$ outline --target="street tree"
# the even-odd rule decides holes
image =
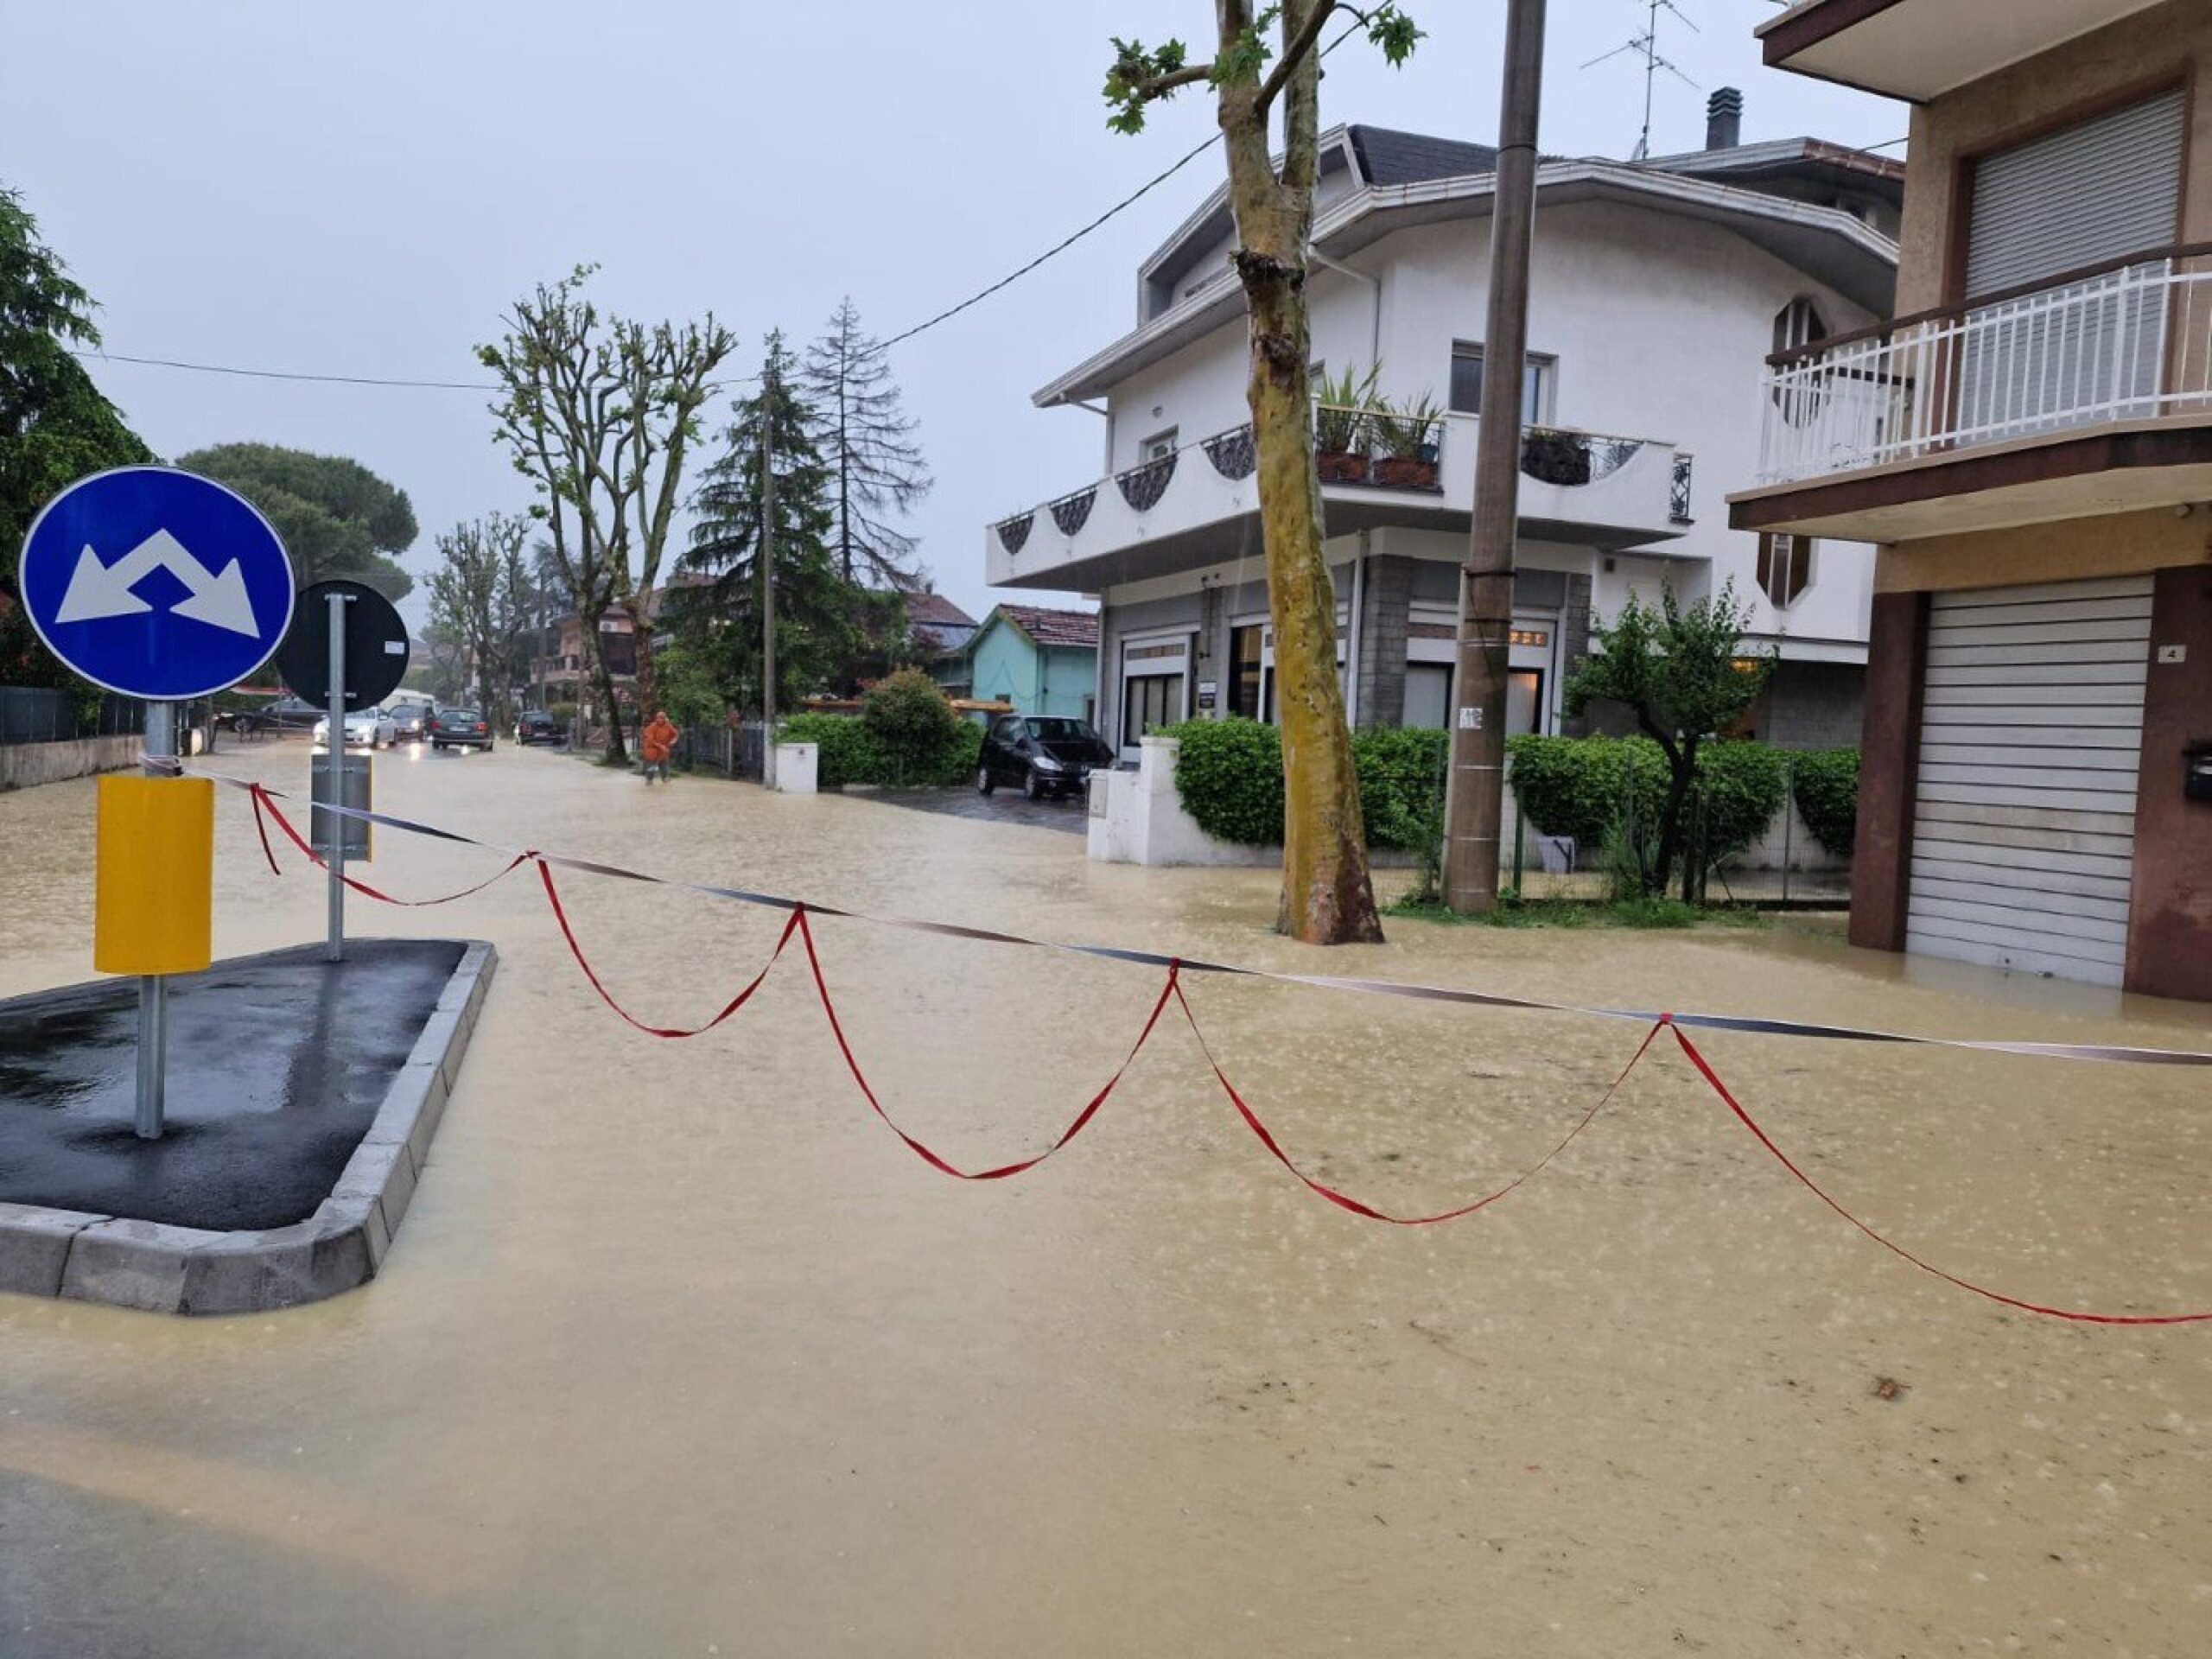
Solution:
[[[151,461],[155,457],[95,385],[71,348],[99,346],[93,301],[39,238],[35,219],[15,193],[0,188],[0,590],[14,592],[21,548],[31,520],[46,501],[74,480],[111,467]],[[86,688],[44,649],[19,606],[0,604],[0,683]]]
[[[621,607],[632,620],[640,702],[654,696],[652,606],[682,494],[684,467],[711,390],[709,377],[734,346],[734,336],[709,316],[701,323],[647,325],[605,316],[582,292],[594,268],[579,265],[569,276],[516,302],[505,315],[503,340],[478,348],[480,359],[500,381],[500,394],[492,406],[498,436],[538,495],[531,512],[546,525],[554,558],[580,625],[587,671],[610,714],[606,760],[620,764],[627,756],[615,688],[599,643],[598,621],[610,607]]]
[[[732,706],[760,707],[762,682],[761,479],[763,443],[768,443],[775,480],[773,535],[778,704],[787,708],[804,695],[839,684],[875,636],[896,632],[898,595],[874,593],[842,579],[834,541],[836,521],[830,468],[823,447],[823,425],[779,332],[770,334],[760,385],[734,404],[735,418],[724,432],[722,452],[703,474],[691,503],[696,519],[684,568],[709,580],[677,591],[671,607],[678,637],[695,662],[707,666]]]
[[[397,602],[412,589],[413,579],[398,561],[419,535],[416,517],[407,493],[352,458],[316,454],[262,442],[233,442],[202,448],[179,457],[177,465],[226,485],[256,505],[284,542],[300,586],[336,579],[357,580]]]
[[[834,540],[842,579],[869,587],[908,591],[922,587],[925,574],[915,562],[916,539],[891,525],[886,515],[906,515],[926,495],[933,484],[915,438],[915,423],[904,413],[900,391],[892,378],[886,347],[862,329],[857,308],[849,296],[832,316],[824,333],[808,346],[799,376],[806,395],[820,414],[822,450],[830,474]]]
[[[1217,0],[1217,48],[1211,60],[1194,63],[1180,39],[1152,48],[1117,38],[1104,89],[1114,129],[1141,131],[1149,105],[1194,83],[1211,87],[1223,138],[1237,245],[1230,256],[1248,305],[1249,353],[1247,393],[1255,442],[1257,490],[1269,588],[1286,796],[1280,931],[1316,944],[1380,940],[1357,784],[1336,659],[1335,600],[1323,551],[1322,509],[1315,460],[1306,280],[1318,160],[1320,35],[1333,16],[1347,14],[1394,65],[1403,62],[1421,35],[1409,17],[1388,0],[1364,12],[1331,0],[1287,0],[1256,10],[1250,0]],[[1274,117],[1281,111],[1281,165],[1274,158]]]
[[[524,550],[531,525],[527,517],[495,512],[459,524],[435,537],[440,563],[428,578],[430,622],[462,641],[481,706],[493,726],[504,726],[514,717],[513,689],[519,682],[535,641],[535,591]]]
[[[1605,700],[1623,705],[1632,713],[1640,729],[1659,745],[1669,766],[1669,783],[1660,817],[1656,851],[1639,842],[1632,849],[1646,893],[1663,893],[1682,849],[1684,809],[1696,779],[1700,748],[1744,715],[1766,690],[1776,660],[1774,653],[1747,651],[1744,640],[1753,608],[1738,602],[1732,578],[1714,594],[1684,607],[1669,585],[1654,607],[1630,594],[1611,624],[1594,626],[1599,647],[1570,675],[1564,687],[1564,707],[1571,716],[1580,716],[1594,701]]]

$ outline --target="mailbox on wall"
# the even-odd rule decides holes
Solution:
[[[2212,803],[2212,739],[2199,739],[2187,745],[2184,750],[2186,766],[2183,794],[2189,799]]]

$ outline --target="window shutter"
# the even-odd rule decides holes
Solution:
[[[2118,256],[2165,246],[2177,236],[2183,133],[2183,97],[2177,90],[1985,158],[1974,168],[1966,284],[1967,299],[2038,281]]]

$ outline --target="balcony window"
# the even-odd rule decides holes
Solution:
[[[1760,536],[1756,574],[1759,587],[1775,610],[1788,610],[1809,584],[1812,571],[1813,538],[1785,533],[1769,533]]]
[[[1480,413],[1484,371],[1484,349],[1478,343],[1454,342],[1450,365],[1448,404],[1451,412],[1476,415]],[[1527,358],[1524,375],[1522,420],[1524,425],[1542,424],[1548,417],[1555,359],[1532,353]]]
[[[1173,454],[1177,448],[1178,429],[1172,427],[1144,439],[1140,447],[1140,462],[1151,462],[1165,459]]]
[[[2184,117],[2182,95],[2177,90],[1982,158],[1973,168],[1964,266],[1965,298],[1989,303],[1970,315],[1958,371],[1958,423],[1969,432],[2001,439],[2094,420],[2151,414],[2167,350],[2168,296],[2154,284],[2090,280],[2021,297],[2022,288],[2056,283],[2094,264],[2160,248],[2178,234]]]

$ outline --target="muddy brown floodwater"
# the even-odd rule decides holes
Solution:
[[[728,1027],[689,1044],[639,1037],[594,1002],[526,878],[440,912],[353,911],[364,931],[490,937],[504,963],[397,1248],[365,1290],[283,1315],[195,1321],[0,1298],[0,1651],[15,1659],[359,1655],[1959,1654],[2202,1655],[2212,1608],[2212,1329],[2092,1329],[2013,1314],[1929,1280],[1857,1236],[1768,1161],[1671,1052],[1656,1054],[1560,1162],[1492,1211],[1429,1230],[1377,1227],[1319,1203],[1267,1159],[1212,1087],[1187,1032],[1167,1023],[1084,1140],[1027,1179],[969,1186],[925,1168],[870,1117],[842,1071],[796,960]],[[2212,1090],[2186,1073],[1714,1035],[1707,1053],[1818,1179],[1942,1265],[2034,1299],[2104,1308],[2212,1307]],[[501,839],[866,907],[1309,968],[1314,958],[1272,937],[1266,874],[1097,867],[1069,835],[696,780],[656,791],[555,753],[380,757],[379,804]],[[1530,1163],[1618,1069],[1639,1034],[1630,1027],[1200,980],[1192,996],[1233,1078],[1317,1174],[1389,1209],[1443,1208]],[[1327,970],[1956,1033],[2205,1046],[2205,1011],[1862,957],[1823,928],[1662,936],[1399,925],[1389,945],[1329,955]],[[1159,984],[1150,969],[822,922],[825,966],[887,1106],[957,1160],[1001,1161],[1042,1146],[1120,1060]],[[571,875],[563,891],[613,987],[659,1023],[702,1020],[759,963],[779,921],[773,914]],[[92,785],[82,782],[0,797],[0,995],[88,973]],[[226,795],[218,830],[218,950],[240,953],[316,936],[320,886],[260,868],[245,808]],[[406,893],[454,887],[496,867],[491,855],[382,835],[372,878]],[[301,788],[302,748],[233,750],[215,763]]]

